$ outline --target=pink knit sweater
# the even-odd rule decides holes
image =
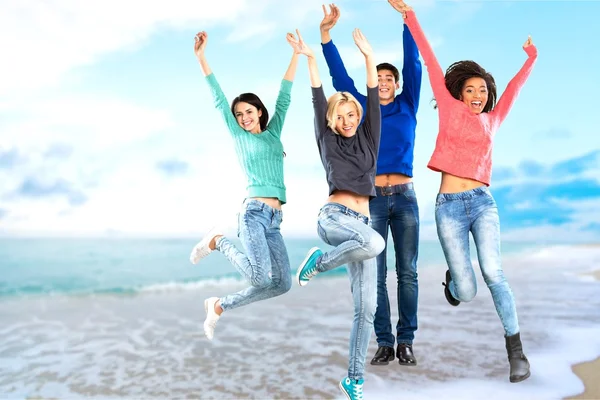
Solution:
[[[491,178],[492,160],[492,142],[493,136],[508,113],[532,69],[537,57],[537,50],[534,44],[525,48],[528,58],[522,68],[509,83],[493,110],[487,113],[473,114],[463,102],[454,98],[446,88],[444,74],[419,24],[413,11],[409,11],[405,21],[412,34],[421,53],[428,72],[429,78],[439,111],[439,131],[434,152],[428,164],[428,168],[440,172],[445,172],[455,176],[472,179],[483,183],[489,187]]]

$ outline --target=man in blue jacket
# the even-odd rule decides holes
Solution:
[[[395,95],[400,86],[398,69],[389,63],[382,63],[377,66],[379,81],[379,94],[382,120],[380,145],[375,183],[377,195],[370,203],[372,226],[385,240],[386,248],[377,258],[378,277],[377,306],[374,323],[374,327],[379,348],[371,361],[371,365],[385,365],[394,360],[394,346],[397,340],[396,356],[401,365],[417,365],[412,346],[417,327],[418,283],[417,276],[417,266],[419,231],[419,221],[418,206],[412,181],[416,122],[416,115],[419,103],[422,71],[418,50],[410,31],[405,27],[403,33],[403,44],[404,62],[402,70],[402,91]],[[338,51],[333,43],[329,32],[336,24],[340,15],[339,8],[332,3],[329,13],[323,5],[324,17],[320,25],[322,48],[335,90],[351,92],[365,108],[366,96],[358,92],[353,81],[348,74]],[[396,256],[398,319],[396,327],[396,341],[392,332],[390,306],[386,284],[387,270],[387,240],[390,227]]]

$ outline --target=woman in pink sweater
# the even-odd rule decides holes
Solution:
[[[491,294],[505,333],[505,339],[510,367],[509,382],[521,382],[530,376],[529,362],[523,353],[514,296],[502,270],[500,244],[500,227],[496,203],[489,190],[492,161],[492,144],[493,136],[508,113],[532,69],[537,57],[537,50],[529,37],[523,47],[529,58],[511,81],[496,104],[496,86],[493,76],[474,61],[459,61],[451,65],[444,74],[415,16],[414,11],[401,0],[387,0],[395,9],[402,13],[423,57],[439,112],[439,131],[434,152],[428,164],[429,168],[442,174],[441,186],[436,200],[435,215],[438,235],[449,269],[446,273],[444,293],[449,303],[455,307],[462,301],[467,302],[473,299],[477,290],[475,273],[470,260],[469,241],[469,231],[473,236],[482,273]]]

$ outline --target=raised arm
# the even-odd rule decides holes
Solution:
[[[419,57],[419,52],[415,41],[408,27],[404,24],[403,37],[403,51],[404,55],[402,72],[403,86],[401,94],[412,107],[416,114],[419,105],[422,76],[422,66]]]
[[[504,120],[512,107],[520,91],[530,74],[537,58],[537,49],[529,36],[523,47],[528,56],[528,57],[524,64],[518,72],[509,83],[506,88],[493,111],[489,114],[494,116],[498,125]]]
[[[351,93],[365,107],[366,97],[357,90],[354,82],[347,72],[337,48],[333,43],[331,39],[330,31],[336,24],[340,16],[340,9],[334,4],[330,4],[330,12],[327,12],[327,8],[323,4],[324,17],[320,25],[322,51],[327,64],[332,81],[333,87],[338,91],[346,91]]]
[[[205,54],[205,50],[208,40],[208,36],[206,32],[202,31],[195,36],[195,40],[194,51],[198,60],[204,75],[211,91],[215,106],[221,114],[231,134],[243,132],[232,113],[227,100],[215,76],[209,66]]]
[[[424,60],[434,95],[438,101],[444,99],[448,100],[453,98],[446,88],[445,83],[444,73],[436,58],[432,48],[424,34],[412,8],[408,6],[401,0],[388,0],[392,7],[398,11],[403,15],[406,25],[409,29]]]
[[[208,36],[206,32],[202,31],[195,36],[195,40],[194,51],[203,72],[204,76],[208,76],[212,74],[212,71],[209,66],[205,56],[205,50],[208,40]]]
[[[316,88],[320,87],[322,83],[320,79],[316,59],[312,50],[305,43],[299,31],[296,28],[297,38],[290,33],[287,38],[289,43],[294,49],[296,54],[302,54],[307,57],[310,77],[311,87]]]
[[[292,34],[288,34],[288,41],[297,54],[302,54],[307,57],[313,101],[313,105],[315,118],[315,133],[318,140],[327,129],[327,121],[326,117],[327,107],[327,100],[325,97],[321,81],[319,75],[316,59],[313,52],[305,43],[298,29],[296,30],[297,38]]]
[[[365,58],[366,69],[367,75],[366,79],[367,87],[367,98],[364,122],[367,127],[365,132],[370,135],[376,152],[379,148],[381,129],[381,112],[379,103],[378,88],[378,76],[372,48],[366,38],[358,28],[353,31],[353,38],[357,46]]]
[[[298,54],[294,51],[289,65],[284,75],[276,102],[275,112],[270,121],[267,128],[276,135],[280,136],[281,134],[286,114],[291,101],[291,93],[292,83],[295,77],[298,60]],[[287,40],[290,34],[288,33]]]
[[[353,38],[355,43],[365,58],[367,77],[366,81],[367,83],[367,88],[372,88],[378,86],[378,78],[377,71],[372,48],[366,38],[358,28],[353,31]]]

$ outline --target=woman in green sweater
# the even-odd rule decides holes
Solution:
[[[229,310],[286,293],[291,287],[290,265],[286,247],[279,229],[282,219],[282,205],[286,203],[286,191],[283,174],[283,146],[280,139],[283,125],[290,102],[290,95],[297,64],[298,55],[294,52],[287,70],[282,80],[274,114],[270,121],[268,112],[260,99],[254,93],[244,93],[235,98],[230,106],[206,60],[205,53],[208,37],[206,32],[200,32],[195,37],[194,51],[211,90],[216,107],[221,114],[234,141],[238,160],[247,177],[248,193],[238,219],[238,235],[247,253],[240,252],[217,228],[212,228],[191,252],[190,261],[195,264],[214,250],[220,251],[252,286],[237,293],[221,297],[211,297],[205,300],[206,319],[204,323],[204,332],[208,339],[213,339],[215,326],[223,311]]]

